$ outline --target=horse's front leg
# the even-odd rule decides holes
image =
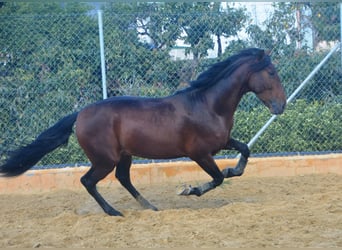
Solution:
[[[230,138],[226,146],[226,149],[234,149],[240,152],[241,156],[235,168],[226,168],[222,170],[222,175],[223,173],[224,178],[228,178],[236,176],[241,176],[244,172],[244,170],[247,164],[249,155],[250,155],[250,151],[247,144],[238,141],[234,139]]]
[[[214,160],[211,155],[207,155],[207,156],[199,158],[192,158],[201,168],[213,178],[214,179],[210,182],[205,183],[196,187],[188,186],[184,187],[184,189],[177,194],[182,195],[193,195],[200,196],[222,184],[224,177],[222,173],[216,164]]]

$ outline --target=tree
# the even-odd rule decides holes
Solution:
[[[213,2],[211,6],[209,13],[210,17],[210,32],[216,37],[216,41],[218,46],[218,52],[217,57],[221,57],[223,52],[222,45],[221,37],[225,37],[227,38],[237,36],[238,32],[242,30],[245,25],[248,18],[244,8],[233,8],[228,5],[223,9],[220,2]]]
[[[304,2],[300,3],[273,3],[274,11],[270,17],[264,23],[265,28],[262,29],[258,26],[252,25],[246,30],[254,43],[261,47],[275,49],[275,54],[292,55],[299,50],[314,50],[321,41],[335,41],[340,39],[340,19],[339,4],[335,2]],[[313,43],[312,48],[310,44],[305,45],[304,40],[304,33],[310,31],[313,33],[312,39]]]
[[[138,3],[123,4],[117,3],[109,3],[104,6],[106,61],[109,92],[112,95],[163,95],[168,94],[177,87],[179,83],[178,79],[179,63],[172,61],[169,52],[173,46],[177,37],[174,33],[167,29],[171,27],[176,27],[172,22],[174,21],[163,14],[169,11],[161,5]]]
[[[286,55],[291,57],[295,52],[297,48],[297,43],[303,39],[302,31],[298,31],[296,26],[295,11],[298,6],[294,3],[277,2],[279,3],[273,3],[274,10],[272,14],[263,24],[264,28],[256,25],[250,25],[247,29],[247,33],[248,33],[252,43],[259,47],[272,50],[272,55],[275,57]]]
[[[335,41],[340,39],[340,26],[341,22],[340,17],[340,4],[333,2],[310,2],[306,4],[311,10],[311,17],[309,17],[309,21],[314,34],[314,46],[315,48],[320,41]]]
[[[191,44],[187,52],[193,54],[195,61],[208,55],[208,50],[214,48],[214,39],[216,40],[218,47],[218,54],[219,58],[223,54],[222,47],[221,37],[231,37],[237,35],[237,32],[241,30],[245,24],[247,16],[243,8],[232,8],[227,6],[223,9],[221,3],[217,2],[213,3],[205,2],[198,2],[194,3],[179,3],[179,9],[184,13],[191,13],[191,15],[185,16],[180,23],[181,27],[185,34],[182,38],[186,43]]]

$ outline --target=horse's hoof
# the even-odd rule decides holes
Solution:
[[[178,195],[184,195],[186,196],[191,194],[192,189],[191,185],[187,186],[184,185],[182,189],[177,192]]]
[[[119,216],[124,217],[124,215],[120,212],[114,209],[112,209],[110,210],[105,212],[109,215],[112,216]]]
[[[152,205],[151,205],[150,209],[154,211],[159,211],[158,208]]]
[[[147,204],[146,204],[142,207],[145,209],[149,209],[155,211],[159,211],[158,208],[149,203]]]

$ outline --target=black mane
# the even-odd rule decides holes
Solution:
[[[269,56],[265,54],[264,50],[256,48],[250,48],[241,51],[238,53],[228,58],[223,61],[213,64],[209,69],[203,72],[199,75],[197,79],[190,82],[190,86],[175,93],[185,92],[197,89],[205,89],[210,87],[214,85],[219,81],[224,78],[228,77],[240,66],[248,61],[253,57],[260,60],[250,67],[252,72],[257,72],[263,69],[269,65],[271,61]]]

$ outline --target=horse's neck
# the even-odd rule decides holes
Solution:
[[[216,112],[220,115],[230,116],[232,117],[240,101],[243,96],[247,91],[246,85],[248,74],[242,74],[234,73],[226,79],[223,79],[214,86],[208,95],[212,95],[213,105]]]

